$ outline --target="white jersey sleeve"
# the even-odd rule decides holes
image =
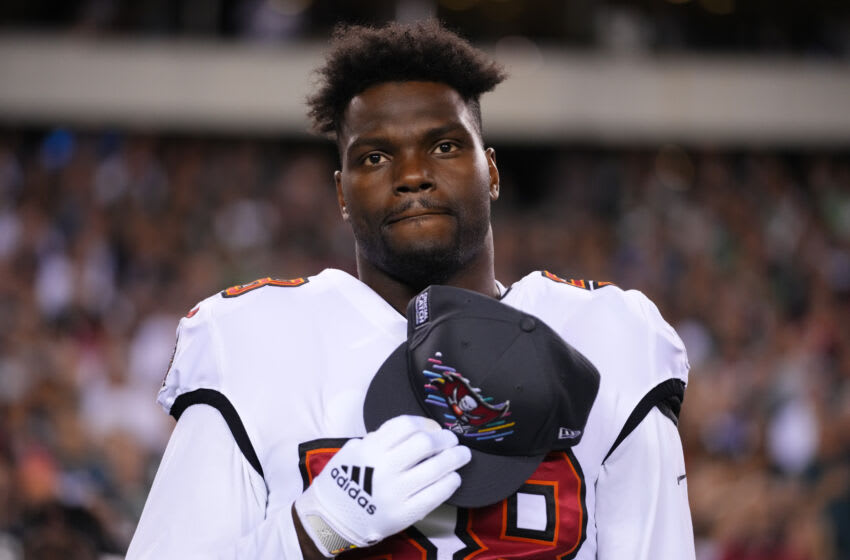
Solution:
[[[266,489],[264,480],[245,459],[220,412],[209,406],[201,405],[188,408],[176,426],[165,452],[126,558],[130,560],[178,558],[185,559],[237,559],[272,558],[301,560],[302,556],[289,509],[266,512]]]
[[[650,377],[652,389],[638,392],[639,399],[607,454],[602,465],[596,487],[597,560],[611,560],[628,557],[637,560],[668,558],[691,560],[695,558],[693,531],[687,493],[687,482],[682,445],[677,425],[689,369],[685,348],[677,333],[662,317],[656,306],[640,292],[630,291],[624,294],[639,306],[647,325],[645,344],[654,375]]]
[[[239,414],[230,399],[231,391],[224,371],[220,335],[213,316],[220,303],[220,296],[216,295],[201,303],[179,322],[175,352],[157,399],[163,408],[178,420],[166,449],[126,558],[217,558],[221,559],[264,558],[301,559],[302,555],[289,508],[280,504],[274,509],[267,507],[268,492],[262,469],[244,423],[251,415]]]
[[[214,324],[212,315],[218,296],[214,296],[202,302],[179,321],[177,332],[177,342],[173,358],[157,399],[166,412],[172,413],[172,408],[177,398],[186,393],[202,388],[221,391],[224,382],[220,355],[221,349],[220,338]]]
[[[257,439],[256,430],[250,423],[250,416],[235,408],[234,387],[239,380],[234,378],[233,373],[227,374],[225,347],[217,313],[232,313],[235,304],[224,299],[218,294],[203,301],[179,322],[175,352],[165,379],[157,397],[157,402],[178,421],[184,412],[196,404],[205,404],[217,409],[229,428],[231,435],[251,466],[262,476],[263,471],[253,444]]]
[[[625,406],[620,406],[617,417],[623,419],[623,412],[630,411],[618,435],[606,455],[606,461],[647,415],[652,410],[659,410],[675,425],[677,425],[690,367],[684,345],[675,330],[664,320],[656,306],[642,292],[631,290],[622,293],[628,307],[633,307],[632,313],[639,326],[631,328],[632,334],[623,336],[627,346],[637,342],[639,350],[632,355],[644,370],[638,375],[621,377],[616,381],[621,387],[620,398]]]
[[[596,487],[597,560],[618,560],[624,558],[639,560],[669,559],[690,560],[695,559],[694,540],[687,491],[687,481],[681,443],[676,426],[656,407],[650,411],[602,466]]]

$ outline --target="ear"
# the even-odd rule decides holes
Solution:
[[[491,200],[494,201],[498,199],[500,185],[499,172],[496,163],[496,156],[495,151],[492,147],[486,149],[485,152],[487,160],[490,179],[489,191]]]
[[[336,188],[338,203],[342,217],[344,221],[349,221],[349,215],[344,196],[342,186],[342,178],[341,171],[337,170],[334,174],[334,179]]]

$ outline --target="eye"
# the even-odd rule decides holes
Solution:
[[[369,154],[365,157],[364,162],[367,165],[377,165],[389,160],[387,158],[384,154],[378,152],[374,152]]]
[[[432,153],[441,154],[446,154],[451,153],[458,150],[458,146],[454,142],[448,141],[444,141],[437,144]]]

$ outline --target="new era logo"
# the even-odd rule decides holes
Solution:
[[[368,513],[372,515],[376,512],[376,506],[370,500],[372,493],[373,474],[374,468],[369,466],[361,468],[360,466],[341,465],[340,467],[332,467],[331,474],[338,487],[345,492],[347,496],[353,500]]]
[[[560,427],[558,437],[558,439],[574,439],[580,436],[582,432],[581,430],[575,430],[563,427]]]

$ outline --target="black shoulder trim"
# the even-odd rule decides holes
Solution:
[[[226,397],[218,391],[207,389],[199,389],[179,395],[170,409],[171,414],[177,421],[188,407],[197,404],[207,404],[217,409],[223,416],[236,442],[246,459],[261,477],[265,476],[260,462],[237,411]]]
[[[627,420],[617,438],[604,458],[603,463],[625,439],[640,423],[655,406],[676,425],[678,425],[678,418],[684,396],[685,383],[678,379],[672,378],[661,383],[648,392],[635,408]]]

